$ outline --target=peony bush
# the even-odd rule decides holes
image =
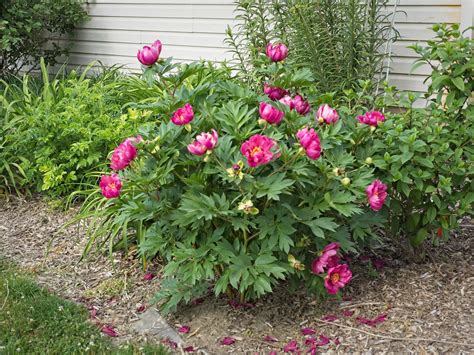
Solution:
[[[165,263],[163,287],[157,297],[167,311],[174,309],[179,303],[207,293],[210,286],[216,295],[224,294],[241,302],[258,298],[272,291],[279,282],[290,280],[319,294],[337,295],[351,281],[352,273],[341,255],[377,239],[376,231],[384,222],[383,206],[387,196],[387,186],[374,176],[374,166],[368,163],[364,147],[371,144],[371,137],[384,117],[380,112],[337,110],[326,103],[319,105],[306,72],[287,66],[283,61],[290,52],[285,46],[268,44],[266,53],[267,67],[260,92],[253,92],[249,87],[237,84],[224,75],[202,82],[194,80],[204,69],[199,64],[174,65],[168,60],[159,59],[153,46],[144,47],[138,54],[148,80],[152,78],[164,88],[164,94],[157,102],[140,104],[143,109],[153,108],[158,114],[157,122],[141,127],[138,136],[128,138],[115,149],[111,156],[110,172],[102,177],[100,187],[105,200],[92,195],[85,203],[84,214],[96,216],[88,249],[95,243],[109,243],[111,250],[137,243],[145,264],[148,258],[159,257]]]
[[[228,72],[203,63],[180,65],[159,58],[162,42],[156,41],[153,45],[144,47],[137,56],[144,66],[144,79],[161,94],[158,100],[149,97],[132,105],[156,113],[156,121],[141,126],[135,135],[124,140],[110,155],[110,171],[102,176],[99,186],[103,196],[94,191],[85,201],[80,218],[89,218],[90,239],[86,250],[107,245],[111,252],[137,244],[145,269],[148,258],[160,258],[164,266],[161,289],[156,298],[166,311],[174,310],[178,304],[212,292],[217,296],[224,294],[235,302],[243,304],[271,292],[278,283],[287,281],[296,288],[304,287],[320,296],[340,296],[352,277],[350,266],[344,259],[345,254],[380,241],[379,234],[400,242],[417,256],[424,241],[431,235],[435,244],[446,239],[461,217],[472,213],[473,185],[472,114],[469,98],[471,88],[472,66],[454,50],[451,70],[446,63],[434,70],[430,95],[435,84],[448,93],[446,102],[440,94],[424,109],[414,109],[415,95],[403,95],[388,86],[383,96],[372,98],[370,82],[360,82],[360,91],[346,90],[343,97],[318,93],[307,70],[284,63],[292,51],[282,44],[268,44],[262,53],[261,86],[256,93],[250,86],[231,78]],[[430,43],[431,47],[447,46],[472,47],[472,43],[459,37],[454,30],[443,27],[440,41]],[[439,51],[416,48],[428,63]],[[386,104],[405,108],[392,113],[383,108]],[[454,71],[461,76],[447,80]]]

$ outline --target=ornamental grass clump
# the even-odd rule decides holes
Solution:
[[[384,221],[383,205],[386,197],[375,190],[368,197],[366,191],[376,180],[373,167],[365,163],[364,145],[369,143],[374,128],[358,122],[357,115],[366,113],[326,106],[321,109],[310,92],[311,81],[305,79],[307,72],[292,67],[281,61],[292,52],[285,45],[268,46],[261,59],[267,61],[267,70],[259,91],[255,92],[246,84],[239,84],[229,79],[227,74],[201,63],[177,65],[160,58],[152,65],[144,63],[144,77],[162,89],[163,95],[155,101],[136,102],[143,110],[152,108],[157,115],[157,121],[144,126],[111,153],[111,168],[116,171],[104,173],[100,185],[104,199],[92,194],[84,204],[81,215],[90,217],[90,238],[86,253],[93,245],[102,246],[108,244],[111,251],[137,244],[145,265],[148,258],[159,257],[164,263],[162,286],[156,300],[161,302],[165,311],[174,310],[177,305],[208,293],[210,286],[216,296],[223,294],[242,303],[269,294],[280,281],[292,280],[321,295],[339,295],[351,279],[352,273],[340,255],[376,239],[376,230]],[[288,95],[288,103],[277,102],[283,94]],[[375,202],[378,211],[370,209]]]

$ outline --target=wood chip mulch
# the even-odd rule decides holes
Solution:
[[[430,261],[418,264],[405,262],[393,252],[383,256],[385,267],[377,272],[362,263],[355,263],[353,270],[355,276],[342,301],[332,300],[321,302],[301,291],[292,292],[284,285],[274,290],[273,294],[247,308],[229,306],[226,299],[215,299],[211,296],[193,305],[181,307],[179,312],[168,317],[169,324],[177,329],[180,325],[190,326],[190,332],[182,335],[186,344],[210,354],[235,353],[252,353],[267,354],[271,351],[282,353],[282,348],[291,340],[296,340],[301,351],[306,352],[305,340],[311,336],[320,341],[321,336],[329,338],[329,344],[318,347],[318,353],[368,353],[373,352],[396,353],[474,353],[474,267],[473,263],[474,225],[465,221],[463,231],[454,234],[449,242],[440,247],[429,249]],[[37,198],[25,200],[15,198],[8,201],[0,200],[0,257],[5,257],[17,263],[22,269],[33,273],[38,283],[61,296],[83,304],[89,308],[92,322],[100,327],[111,326],[119,335],[116,340],[120,342],[146,340],[147,336],[135,333],[130,326],[148,306],[149,301],[159,288],[160,265],[152,264],[149,271],[158,277],[145,281],[140,261],[132,256],[116,255],[111,259],[106,255],[92,255],[81,262],[82,252],[86,242],[85,231],[73,226],[62,230],[61,226],[73,216],[75,211],[59,212],[49,207],[47,201]],[[223,337],[233,337],[236,343],[226,346],[220,344]],[[301,328],[312,328],[316,334],[303,336]],[[277,338],[276,342],[264,341],[265,335]]]

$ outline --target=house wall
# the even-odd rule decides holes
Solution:
[[[90,0],[85,3],[92,19],[77,30],[69,61],[73,65],[84,65],[94,60],[99,60],[107,65],[121,64],[131,69],[139,67],[135,56],[138,48],[159,38],[164,44],[162,56],[171,56],[180,61],[189,61],[202,58],[218,61],[231,57],[224,42],[226,26],[234,24],[233,15],[234,5],[232,0]],[[400,0],[395,20],[396,26],[402,37],[392,46],[394,55],[391,66],[390,81],[402,89],[417,91],[424,91],[423,82],[430,69],[422,66],[410,74],[411,66],[416,57],[413,51],[405,47],[415,42],[425,43],[432,36],[431,25],[438,22],[459,23],[462,16],[464,23],[472,21],[472,0]],[[466,15],[465,11],[471,11],[471,16]],[[391,0],[392,6],[397,0]]]

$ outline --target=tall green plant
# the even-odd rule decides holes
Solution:
[[[238,0],[237,5],[237,16],[238,24],[233,31],[228,29],[228,42],[234,55],[234,68],[247,80],[255,79],[258,83],[260,64],[256,55],[264,50],[266,43],[272,40],[284,41],[289,47],[291,52],[291,61],[298,66],[310,69],[314,77],[315,84],[320,92],[341,92],[347,89],[356,89],[360,80],[371,80],[375,89],[380,78],[380,73],[383,69],[386,56],[385,43],[397,37],[397,31],[392,28],[390,19],[394,14],[386,11],[387,0],[277,0],[270,2],[264,2],[260,0]]]

